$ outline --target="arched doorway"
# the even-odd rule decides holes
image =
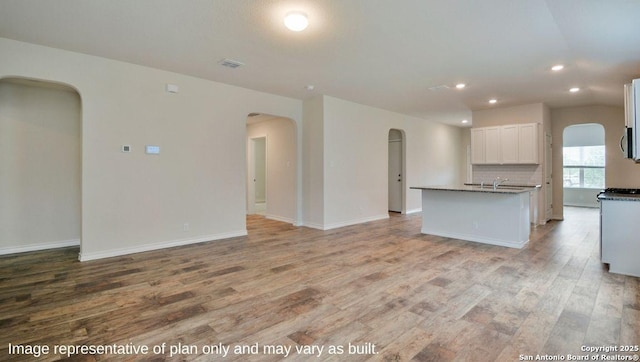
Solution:
[[[405,187],[404,156],[404,131],[397,129],[390,129],[388,135],[388,209],[390,212],[401,213],[405,213],[404,191]]]
[[[563,206],[569,206],[598,208],[597,197],[599,191],[605,187],[605,131],[603,125],[592,123],[587,124],[579,124],[566,127],[563,132]]]
[[[260,113],[250,113],[247,118],[247,214],[261,214],[268,218],[295,224],[297,216],[297,155],[296,126],[294,121],[288,118]]]
[[[81,98],[78,92],[70,86],[46,81],[18,78],[5,78],[0,80],[0,168],[3,172],[0,181],[0,254],[6,254],[80,245],[81,235],[81,116]]]

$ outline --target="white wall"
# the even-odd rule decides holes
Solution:
[[[304,101],[303,114],[303,159],[302,163],[303,175],[303,199],[304,197],[302,224],[311,227],[320,229],[324,229],[324,209],[325,205],[324,184],[324,114],[323,101],[324,97],[318,96]]]
[[[419,190],[408,190],[410,186],[451,184],[461,182],[460,167],[463,157],[461,150],[461,132],[459,128],[362,105],[331,97],[325,96],[323,100],[324,124],[324,228],[331,228],[388,217],[388,133],[391,128],[404,130],[406,135],[406,211],[421,210],[421,195]]]
[[[79,94],[69,87],[50,86],[33,82],[18,82],[8,79],[0,81],[0,254],[19,252],[80,244],[81,210],[81,109]]]
[[[563,188],[563,205],[566,206],[589,207],[594,208],[599,208],[599,203],[597,200],[597,196],[600,190],[589,189],[581,188]]]
[[[267,173],[266,182],[266,192],[267,208],[265,216],[269,218],[291,223],[295,223],[296,215],[296,172],[297,168],[296,155],[296,129],[293,121],[285,118],[278,118],[247,125],[247,138],[266,137],[266,169]],[[247,183],[253,181],[248,179]]]
[[[82,212],[81,259],[85,260],[245,234],[246,190],[246,115],[251,112],[276,114],[298,121],[302,114],[302,101],[231,86],[178,74],[97,57],[0,38],[0,77],[25,77],[69,84],[80,92],[82,103]],[[160,145],[162,152],[158,156],[145,155],[142,150],[146,144]],[[181,91],[176,94],[166,93],[166,83],[177,84]],[[134,152],[127,154],[119,151],[122,144],[131,144]],[[184,223],[189,223],[189,230],[183,231]]]

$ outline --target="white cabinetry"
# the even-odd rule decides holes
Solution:
[[[471,164],[481,164],[485,162],[485,140],[486,142],[485,132],[484,128],[471,128]]]
[[[501,163],[501,145],[500,138],[501,132],[500,127],[486,127],[485,130],[485,163],[490,163],[492,164]]]
[[[519,163],[519,154],[518,150],[519,136],[519,125],[508,125],[501,127],[500,132],[500,144],[502,148],[501,158],[500,163],[507,164],[515,164]]]
[[[518,138],[519,136],[518,151],[518,159],[519,163],[538,164],[538,135],[537,124],[525,124],[519,125]]]
[[[638,261],[638,255],[640,255],[640,240],[637,238],[640,233],[640,223],[637,222],[637,217],[640,213],[640,201],[632,201],[609,199],[600,200],[601,204],[601,262],[609,264],[609,272],[633,276],[640,277],[640,264]]]
[[[471,131],[472,164],[538,164],[538,126],[535,122],[530,124],[522,124],[508,125],[497,127],[489,127],[473,128]]]

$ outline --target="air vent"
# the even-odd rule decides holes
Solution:
[[[223,66],[235,69],[245,64],[243,63],[235,60],[229,59],[223,59],[217,62]]]

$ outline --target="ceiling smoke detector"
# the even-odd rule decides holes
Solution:
[[[244,65],[244,63],[235,60],[224,58],[226,59],[223,59],[218,62],[220,65],[234,69]]]

